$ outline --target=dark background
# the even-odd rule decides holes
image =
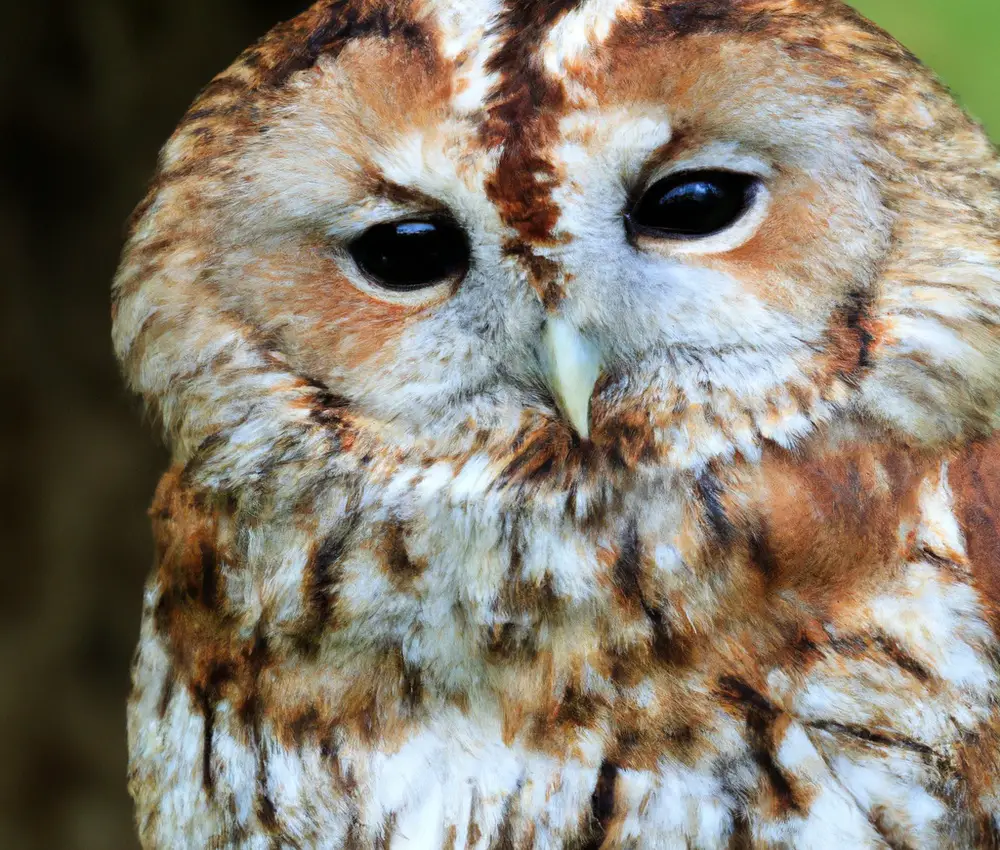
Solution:
[[[151,544],[144,510],[167,459],[136,404],[121,387],[109,342],[109,289],[122,239],[123,223],[151,174],[157,151],[198,89],[276,21],[292,16],[306,4],[292,0],[35,0],[11,4],[2,0],[0,62],[0,400],[0,643],[0,848],[136,848],[125,786],[125,698]],[[992,95],[1000,84],[1000,2],[994,0],[861,0],[857,3],[941,71],[980,116],[1000,129],[1000,105]]]

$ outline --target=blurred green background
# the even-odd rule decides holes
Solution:
[[[994,140],[1000,140],[1000,0],[856,0],[852,5],[887,30],[936,71],[952,89],[966,108],[989,129]]]
[[[121,384],[109,347],[109,287],[120,249],[124,221],[150,176],[157,152],[195,92],[269,26],[300,11],[308,0],[35,0],[3,4],[4,48],[0,55],[0,392],[6,414],[0,420],[0,675],[0,847],[22,850],[127,850],[135,846],[125,780],[124,709],[144,583],[152,550],[145,509],[166,457]],[[857,5],[938,70],[966,105],[1000,136],[1000,0],[860,0]]]

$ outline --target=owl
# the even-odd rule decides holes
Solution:
[[[161,424],[173,458],[150,508],[155,544],[128,711],[129,783],[144,848],[326,848],[330,850],[721,850],[725,848],[996,848],[1000,840],[1000,164],[987,138],[909,52],[838,0],[324,0],[260,40],[202,92],[163,151],[154,183],[135,214],[113,294],[114,343],[127,380]]]

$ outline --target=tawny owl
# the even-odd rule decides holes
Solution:
[[[128,379],[162,422],[174,459],[151,508],[158,552],[146,599],[129,713],[130,781],[144,847],[466,850],[996,847],[1000,841],[1000,294],[1000,164],[984,134],[908,52],[837,0],[325,0],[264,38],[203,92],[165,148],[153,187],[137,212],[114,292],[115,345]]]

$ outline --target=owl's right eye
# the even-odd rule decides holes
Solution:
[[[468,241],[463,231],[455,224],[443,219],[425,219],[400,221],[380,224],[372,227],[351,243],[348,250],[360,270],[374,283],[384,289],[397,292],[407,292],[426,288],[443,282],[460,280],[468,270],[470,262],[470,251]]]

